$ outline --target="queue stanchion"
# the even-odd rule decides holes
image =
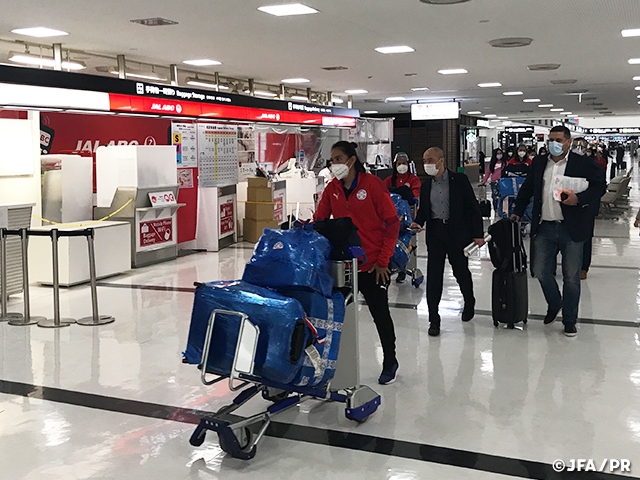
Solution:
[[[29,241],[28,236],[28,230],[22,227],[19,231],[21,242],[21,251],[23,275],[23,316],[20,318],[9,319],[9,325],[16,326],[27,326],[36,324],[45,319],[45,317],[37,316],[31,316],[30,309],[29,273],[28,264],[28,245]]]
[[[0,228],[0,322],[6,322],[12,319],[18,319],[24,316],[20,313],[7,313],[8,303],[8,288],[7,284],[8,280],[7,271],[7,229],[3,228]]]
[[[115,322],[115,318],[113,316],[105,315],[99,315],[97,291],[97,278],[95,260],[95,230],[92,228],[85,230],[86,233],[88,245],[89,266],[92,309],[92,317],[85,317],[77,320],[77,325],[90,326],[96,326],[103,325]]]
[[[60,328],[67,327],[76,321],[70,318],[60,318],[60,295],[59,272],[59,229],[52,229],[50,232],[51,236],[52,252],[53,308],[53,318],[49,319],[44,319],[38,322],[38,326],[42,328]]]

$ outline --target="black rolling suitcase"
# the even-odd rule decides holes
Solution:
[[[486,218],[490,218],[491,216],[492,209],[492,205],[490,201],[486,200],[480,200],[479,203],[481,213],[482,217]]]
[[[528,307],[528,294],[527,261],[519,223],[513,222],[508,219],[502,219],[489,227],[489,234],[493,237],[489,244],[489,249],[492,263],[496,269],[493,273],[492,286],[492,312],[493,322],[496,327],[501,323],[506,323],[509,328],[514,328],[515,324],[520,322],[527,323]]]

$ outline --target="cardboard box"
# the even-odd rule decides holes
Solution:
[[[263,187],[261,188],[269,187],[268,179],[263,177],[249,177],[248,180],[248,187],[251,188],[253,187],[258,188]]]
[[[257,220],[246,218],[245,217],[243,225],[243,237],[244,241],[254,243],[258,242],[259,239],[263,232],[264,228],[276,228],[278,227],[277,223],[273,220]]]
[[[273,202],[273,196],[272,189],[269,187],[263,188],[265,187],[256,188],[258,187],[249,187],[247,190],[247,201],[260,202]]]
[[[274,220],[274,204],[269,202],[259,203],[251,203],[251,201],[247,201],[245,211],[245,218],[256,220]]]

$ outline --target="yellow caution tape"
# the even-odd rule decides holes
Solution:
[[[36,215],[31,215],[35,218],[41,221],[52,225],[66,227],[83,227],[87,226],[94,225],[107,220],[119,213],[130,204],[134,201],[130,198],[127,202],[115,211],[104,217],[100,219],[84,223],[62,223],[48,220],[43,218]]]

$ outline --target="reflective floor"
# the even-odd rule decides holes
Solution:
[[[58,330],[0,325],[0,477],[10,479],[213,479],[256,478],[425,479],[554,478],[550,465],[556,460],[593,459],[599,466],[604,459],[631,459],[631,475],[640,478],[640,235],[632,225],[640,200],[639,178],[634,176],[630,210],[618,220],[597,220],[592,269],[582,287],[579,333],[574,339],[563,337],[560,323],[544,328],[540,317],[547,311],[537,280],[529,280],[531,320],[526,327],[513,330],[493,327],[489,312],[492,267],[485,248],[471,263],[478,303],[476,317],[469,325],[460,322],[461,296],[449,269],[446,274],[442,337],[427,337],[428,320],[423,288],[393,284],[390,291],[398,340],[400,371],[396,384],[377,386],[382,350],[366,307],[361,308],[360,322],[361,380],[382,394],[383,406],[365,423],[358,426],[345,418],[340,404],[308,402],[277,416],[281,433],[263,438],[254,461],[244,462],[225,457],[212,433],[199,449],[188,445],[196,411],[215,411],[233,398],[226,385],[202,386],[197,368],[180,363],[189,327],[193,282],[238,278],[252,252],[250,244],[240,244],[218,253],[196,254],[103,281],[99,289],[101,313],[116,316],[116,323],[95,328],[76,326]],[[62,315],[76,318],[88,315],[91,310],[87,286],[62,291]],[[33,286],[32,313],[51,317],[51,289]],[[256,398],[236,413],[245,416],[264,408],[264,401]],[[20,296],[11,299],[10,310],[21,310]],[[419,265],[426,270],[425,248],[421,248]]]

